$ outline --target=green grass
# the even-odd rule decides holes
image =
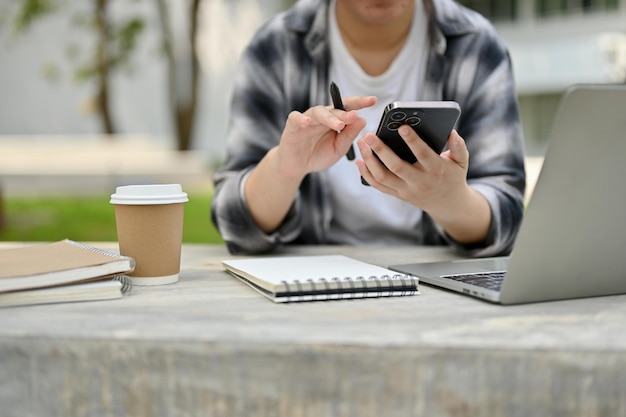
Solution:
[[[34,198],[5,198],[3,205],[6,226],[0,232],[0,241],[55,241],[67,238],[78,241],[117,241],[114,209],[108,197],[56,197]],[[224,243],[210,220],[210,195],[199,195],[189,194],[189,201],[185,206],[183,241],[187,243]]]

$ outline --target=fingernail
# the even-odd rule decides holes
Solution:
[[[455,144],[459,144],[461,141],[461,139],[457,131],[455,130],[452,131],[453,135],[453,141]]]
[[[461,144],[462,140],[459,134],[454,129],[452,132],[452,139],[450,144],[450,148],[452,149],[456,149]]]

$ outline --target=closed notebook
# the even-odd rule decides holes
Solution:
[[[33,244],[11,249],[0,250],[0,293],[12,291],[71,284],[89,280],[109,278],[114,275],[130,273],[134,270],[135,262],[133,258],[119,255],[66,239],[58,242]]]
[[[341,255],[318,256],[261,257],[221,261],[225,270],[273,301],[278,302],[312,301],[413,295],[418,294],[418,280],[411,275],[401,274],[385,268]]]
[[[120,298],[131,291],[132,287],[132,282],[128,276],[124,275],[114,275],[116,276],[103,278],[95,281],[82,282],[78,284],[74,284],[6,292],[0,294],[0,307],[7,307],[27,305],[88,301],[107,300]]]

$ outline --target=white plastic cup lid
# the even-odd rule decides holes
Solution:
[[[188,197],[187,193],[183,192],[181,184],[152,184],[150,185],[130,185],[117,187],[115,193],[111,195],[110,204],[127,205],[153,205],[164,204],[183,203],[188,201]]]

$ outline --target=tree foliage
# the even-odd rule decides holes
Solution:
[[[110,137],[118,132],[111,107],[111,77],[116,71],[129,66],[146,29],[146,20],[144,16],[112,17],[110,11],[112,4],[117,1],[127,4],[127,0],[92,0],[81,4],[84,7],[71,7],[72,2],[65,0],[19,0],[14,4],[13,28],[16,34],[21,34],[29,30],[38,22],[53,14],[61,14],[71,22],[78,24],[95,36],[96,42],[86,61],[76,65],[74,69],[74,79],[83,82],[93,82],[96,86],[95,101],[103,132]],[[151,2],[156,9],[159,16],[157,31],[161,34],[163,57],[167,63],[167,76],[164,81],[170,105],[170,112],[178,150],[190,150],[198,100],[198,90],[200,78],[199,62],[195,52],[198,26],[198,13],[203,0],[183,0],[187,9],[187,35],[185,41],[190,43],[189,54],[181,68],[174,56],[174,41],[170,18],[171,0],[134,0]],[[183,77],[179,77],[179,72],[190,67],[190,72]],[[47,71],[51,74],[57,73],[52,66],[48,66]],[[186,85],[179,84],[181,78],[187,81]],[[190,95],[180,91],[191,91]]]

